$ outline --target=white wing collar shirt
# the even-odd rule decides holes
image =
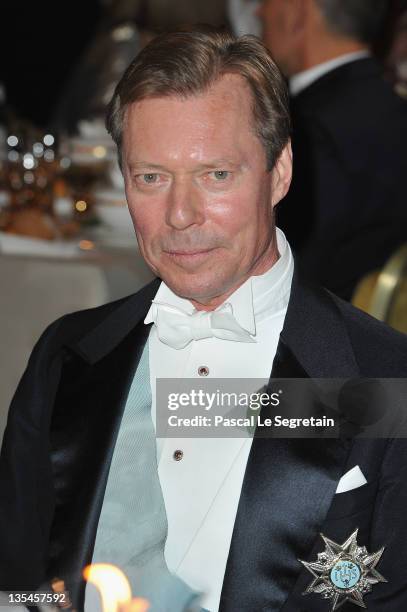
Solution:
[[[277,242],[280,258],[264,275],[251,277],[230,296],[215,312],[215,317],[209,318],[206,313],[198,313],[188,300],[178,297],[162,282],[145,320],[146,324],[158,321],[160,311],[159,304],[173,316],[173,307],[189,314],[196,315],[191,332],[181,332],[178,338],[167,338],[168,330],[160,331],[165,341],[160,340],[156,324],[152,326],[149,338],[150,372],[152,395],[152,417],[155,424],[155,390],[157,378],[198,378],[202,375],[215,378],[269,378],[288,304],[294,267],[292,253],[283,233],[277,229]],[[241,438],[168,438],[157,440],[158,469],[168,520],[168,534],[165,550],[167,566],[194,589],[203,593],[201,605],[210,612],[218,611],[223,580],[244,474],[252,440]]]

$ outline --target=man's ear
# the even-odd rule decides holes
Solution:
[[[292,178],[292,154],[291,141],[289,140],[276,162],[271,172],[272,202],[273,207],[287,194]]]

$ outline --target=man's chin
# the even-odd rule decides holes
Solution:
[[[209,278],[205,281],[202,274],[191,275],[191,274],[179,276],[176,278],[163,274],[159,276],[171,290],[177,295],[194,303],[205,305],[215,299],[222,296],[226,291],[223,286],[219,283],[219,279],[214,280]]]

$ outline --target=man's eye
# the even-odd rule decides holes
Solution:
[[[139,176],[141,177],[143,182],[147,184],[152,184],[158,182],[158,174],[154,173],[147,173]]]
[[[229,178],[230,173],[229,171],[221,170],[216,170],[211,173],[215,179],[215,180],[219,181],[223,181]]]

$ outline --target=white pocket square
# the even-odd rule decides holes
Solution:
[[[341,477],[336,490],[336,493],[343,493],[352,490],[361,486],[367,483],[367,481],[360,468],[357,464],[355,467],[354,467]]]

